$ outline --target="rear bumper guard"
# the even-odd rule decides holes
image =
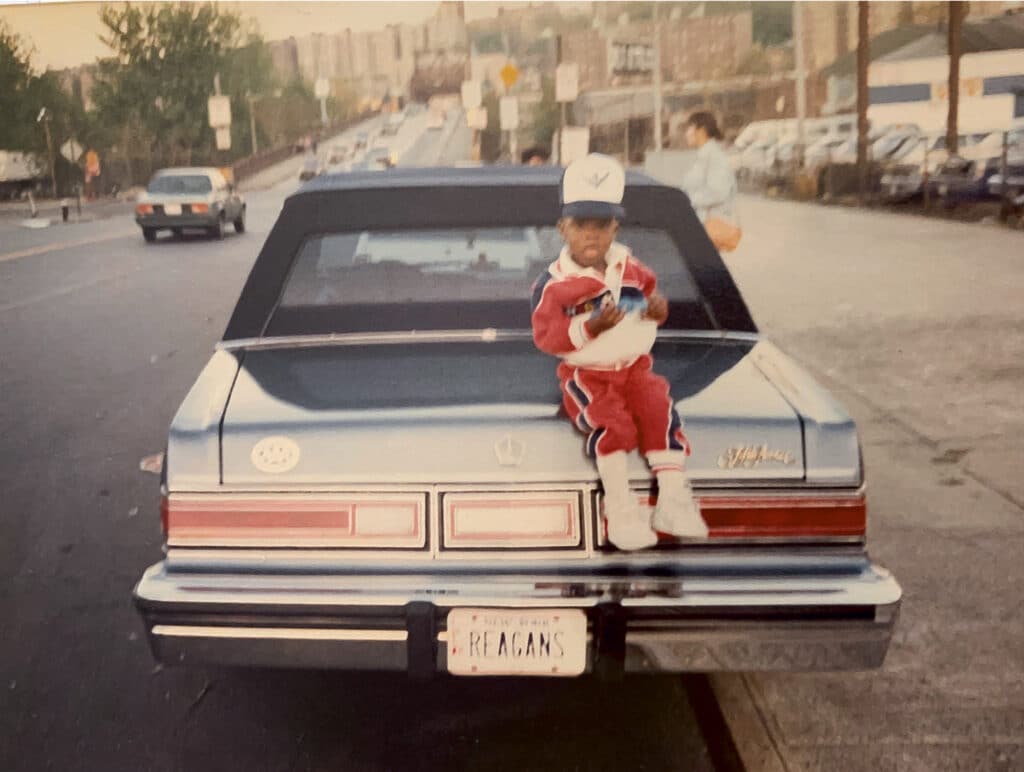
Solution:
[[[872,565],[859,574],[764,578],[706,577],[678,579],[613,579],[536,581],[534,577],[463,577],[442,588],[437,577],[325,576],[252,576],[168,574],[162,562],[150,568],[134,590],[135,602],[143,618],[155,659],[166,664],[333,668],[360,670],[404,670],[419,678],[447,670],[446,617],[451,608],[582,608],[588,616],[588,671],[610,678],[628,672],[816,671],[873,669],[882,665],[899,611],[901,589],[888,571]]]

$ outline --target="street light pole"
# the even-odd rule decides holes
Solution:
[[[51,116],[45,107],[42,107],[36,121],[41,122],[43,125],[47,143],[52,191],[52,196],[57,197],[57,188],[55,172],[55,162],[54,151],[50,126]]]
[[[798,0],[792,4],[792,21],[794,44],[794,53],[796,73],[796,89],[797,135],[796,150],[794,154],[797,170],[802,166],[805,142],[804,122],[806,117],[806,76],[804,42],[804,12],[803,3]]]
[[[256,129],[256,123],[254,105],[257,98],[251,94],[246,94],[249,105],[251,142],[251,149],[252,155],[256,155],[258,151],[258,143]]]
[[[656,1],[653,5],[654,63],[653,84],[654,118],[654,138],[655,152],[660,152],[663,146],[662,129],[662,84],[660,35],[661,30],[658,11],[658,4]]]

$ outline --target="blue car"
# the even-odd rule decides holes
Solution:
[[[655,369],[668,379],[693,450],[687,465],[709,538],[685,542],[663,534],[654,548],[621,552],[606,539],[601,482],[578,429],[563,416],[555,360],[537,350],[531,332],[530,287],[559,254],[560,169],[554,167],[412,168],[316,177],[288,199],[254,264],[223,336],[171,422],[162,477],[163,554],[133,589],[155,659],[170,665],[225,665],[390,670],[427,675],[572,677],[586,672],[614,678],[627,672],[848,670],[880,667],[889,646],[902,599],[898,581],[868,556],[864,465],[854,421],[833,396],[759,331],[731,275],[681,190],[628,172],[619,239],[655,270],[670,309],[653,349]],[[630,484],[639,504],[651,508],[659,496],[649,466],[634,452],[629,459]]]

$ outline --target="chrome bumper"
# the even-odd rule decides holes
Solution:
[[[902,590],[887,570],[866,563],[860,572],[795,575],[650,577],[593,576],[576,579],[564,576],[436,574],[284,575],[168,573],[163,562],[148,569],[134,590],[135,603],[144,620],[154,657],[164,664],[403,670],[422,676],[446,671],[446,615],[450,608],[582,608],[588,615],[588,671],[610,676],[620,672],[799,671],[857,670],[879,667],[884,660],[898,612]]]

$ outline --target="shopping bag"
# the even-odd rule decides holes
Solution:
[[[742,237],[742,229],[720,217],[709,217],[705,223],[705,228],[711,241],[720,252],[730,252],[736,249]]]

